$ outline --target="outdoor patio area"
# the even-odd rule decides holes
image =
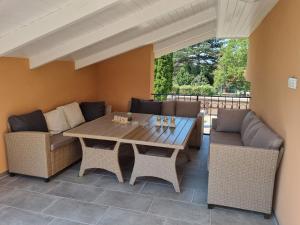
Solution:
[[[207,209],[207,185],[208,181],[207,162],[209,147],[209,136],[205,135],[201,150],[190,149],[192,161],[188,163],[183,153],[178,156],[177,165],[180,181],[181,193],[176,193],[172,185],[162,180],[153,178],[146,178],[138,179],[133,187],[128,182],[130,177],[133,163],[129,158],[122,158],[121,165],[125,179],[124,185],[118,182],[115,175],[101,170],[89,170],[84,177],[78,177],[80,163],[74,165],[52,179],[49,183],[45,183],[42,179],[19,176],[12,177],[8,176],[0,178],[0,202],[1,206],[0,215],[0,224],[6,225],[17,224],[29,225],[58,224],[74,225],[85,224],[110,225],[234,225],[273,225],[272,219],[266,220],[262,214],[218,207],[211,210]]]

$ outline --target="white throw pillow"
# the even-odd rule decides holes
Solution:
[[[45,117],[48,128],[49,131],[51,135],[57,134],[69,129],[70,129],[70,127],[66,119],[63,111],[55,109],[46,113],[44,113],[44,117]]]
[[[69,124],[71,128],[73,128],[85,122],[85,120],[79,105],[77,102],[74,102],[57,108],[58,110],[62,109],[64,113],[68,123]]]

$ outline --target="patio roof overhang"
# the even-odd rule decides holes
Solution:
[[[27,1],[5,0],[0,2],[0,13],[1,17],[0,26],[0,56],[22,57],[29,58],[31,70],[56,60],[74,60],[76,70],[136,48],[149,44],[154,44],[154,53],[156,57],[160,56],[214,37],[223,38],[233,38],[248,37],[279,0],[150,0],[95,0]]]

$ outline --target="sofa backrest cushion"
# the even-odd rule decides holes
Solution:
[[[248,112],[249,112],[249,110],[239,109],[218,109],[218,117],[216,131],[221,132],[231,132],[240,133],[241,131],[242,124],[243,120]]]
[[[58,134],[69,129],[70,129],[70,127],[67,121],[63,111],[55,109],[49,112],[45,113],[44,114],[48,128],[49,131],[51,135]]]
[[[12,132],[25,131],[33,131],[48,132],[47,124],[44,116],[41,110],[36,110],[36,111],[26,114],[15,116],[17,115],[10,116],[8,119],[9,124]]]
[[[60,110],[64,110],[63,111],[66,117],[67,121],[71,128],[73,128],[85,122],[85,120],[78,103],[76,102],[75,102],[62,106],[61,106],[56,109]]]
[[[242,141],[245,146],[250,146],[251,142],[253,138],[257,132],[259,128],[260,128],[265,125],[264,124],[256,115],[251,121],[244,132],[243,136],[242,137]]]
[[[161,115],[162,109],[162,102],[145,100],[140,100],[138,111],[138,113],[152,114],[157,115]]]
[[[259,128],[256,133],[252,139],[250,143],[250,146],[253,147],[269,149],[275,149],[279,150],[283,143],[283,139],[280,137],[273,131],[268,127],[265,125]]]
[[[193,102],[177,101],[176,104],[176,116],[187,117],[197,117],[200,112],[200,102],[198,101]]]
[[[80,103],[80,107],[83,115],[86,121],[91,121],[101,117],[105,115],[105,103],[104,101],[100,101],[98,102],[84,102]]]
[[[163,101],[162,104],[162,115],[171,116],[175,116],[176,110],[176,101]]]
[[[136,98],[131,98],[130,105],[130,112],[134,113],[138,113],[140,104],[140,99]]]
[[[247,128],[251,121],[255,118],[257,118],[255,113],[253,111],[249,111],[244,118],[242,122],[241,129],[241,136],[243,136]]]

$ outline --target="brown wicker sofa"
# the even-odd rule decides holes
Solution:
[[[66,137],[61,133],[51,135],[50,132],[30,131],[25,131],[11,132],[10,127],[9,128],[9,132],[5,134],[6,147],[7,153],[9,175],[13,176],[19,174],[45,178],[45,181],[49,181],[49,178],[72,164],[80,159],[82,155],[81,146],[79,142],[76,138]],[[106,106],[105,113],[109,113],[111,110],[111,106]]]
[[[216,205],[226,206],[264,213],[266,218],[269,218],[272,212],[273,191],[276,172],[283,153],[283,140],[263,123],[252,111],[234,110],[219,110],[218,118],[213,121],[211,132],[210,141],[209,166],[208,167],[209,172],[208,193],[208,207],[211,208]]]

